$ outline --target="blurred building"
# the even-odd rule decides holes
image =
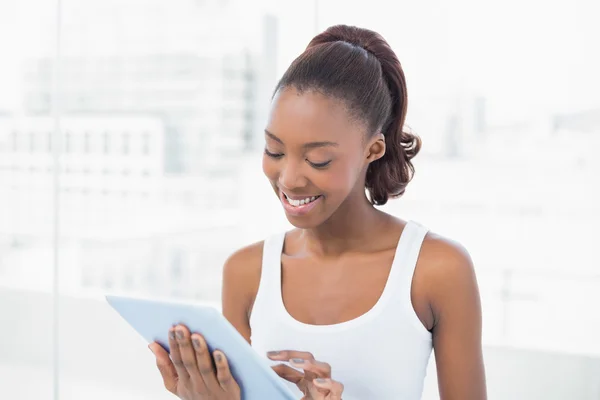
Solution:
[[[228,160],[233,160],[243,150],[252,125],[253,87],[256,73],[251,70],[250,56],[242,54],[236,57],[227,54],[217,58],[182,53],[126,57],[125,59],[118,56],[66,57],[61,61],[64,86],[61,108],[68,114],[95,114],[144,113],[161,120],[165,128],[164,152],[166,173],[203,174],[220,167]],[[27,67],[25,108],[28,113],[39,114],[49,114],[51,105],[52,75],[53,63],[48,59],[32,60]]]
[[[258,117],[265,116],[269,103],[260,93],[263,87],[274,81],[276,54],[273,39],[277,33],[276,19],[263,15],[258,22],[240,18],[232,12],[228,2],[203,2],[182,0],[167,2],[155,0],[141,3],[135,0],[122,2],[86,2],[84,6],[73,2],[64,7],[63,54],[60,63],[60,108],[65,114],[89,113],[146,113],[162,120],[165,128],[164,150],[165,160],[164,166],[167,173],[201,175],[234,169],[240,153],[252,145]],[[49,56],[30,60],[25,64],[23,105],[26,113],[47,114],[51,109],[54,60]]]
[[[0,274],[2,281],[31,288],[46,288],[51,281],[52,255],[50,238],[53,231],[54,184],[58,187],[60,209],[61,265],[62,287],[67,293],[85,288],[138,290],[142,287],[157,294],[197,296],[201,293],[212,298],[218,289],[219,267],[231,249],[232,241],[228,239],[235,227],[237,204],[234,196],[217,196],[213,193],[226,193],[237,186],[235,176],[214,177],[169,175],[164,172],[164,124],[160,118],[131,115],[96,115],[62,117],[60,171],[58,182],[54,180],[53,139],[53,120],[49,117],[0,117],[0,208],[2,215],[0,227]],[[205,285],[185,277],[200,274]],[[2,265],[19,266],[4,271]]]
[[[229,1],[159,0],[110,0],[106,1],[68,2],[63,5],[60,62],[48,54],[28,58],[22,67],[22,108],[0,117],[0,212],[4,213],[0,230],[0,275],[4,282],[43,289],[51,282],[54,185],[58,184],[62,290],[68,292],[84,289],[148,291],[156,295],[183,296],[214,299],[218,297],[221,264],[232,249],[240,245],[235,234],[238,228],[240,160],[246,150],[255,147],[268,111],[270,91],[275,80],[277,20],[269,15],[240,15]],[[60,180],[54,181],[52,148],[55,128],[50,114],[57,103],[61,113]],[[53,97],[55,69],[59,68],[58,97]],[[3,270],[3,265],[11,265],[11,270]]]

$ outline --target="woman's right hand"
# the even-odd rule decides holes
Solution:
[[[169,338],[170,356],[164,348],[156,342],[152,343],[149,347],[156,357],[157,366],[162,376],[165,388],[169,391],[183,400],[240,400],[240,389],[231,374],[226,357],[223,353],[217,350],[211,354],[203,337],[197,333],[191,334],[185,325],[178,325],[169,330]]]

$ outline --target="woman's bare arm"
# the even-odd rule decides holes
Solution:
[[[426,251],[430,286],[428,291],[434,318],[433,343],[437,368],[439,392],[441,400],[487,400],[485,374],[482,352],[481,336],[482,332],[482,317],[479,291],[471,258],[462,246],[434,235],[427,243]]]
[[[259,242],[238,250],[229,257],[225,263],[223,268],[222,289],[222,312],[225,317],[249,343],[251,334],[249,319],[251,311],[258,289],[260,280],[262,261],[263,242]]]

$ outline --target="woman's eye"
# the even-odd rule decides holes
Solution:
[[[308,160],[307,161],[311,166],[315,168],[320,169],[327,167],[331,162],[331,160],[321,163],[314,163]]]
[[[269,150],[265,148],[264,151],[264,153],[268,156],[272,158],[277,159],[283,156],[283,154],[281,153],[274,153],[267,151]]]

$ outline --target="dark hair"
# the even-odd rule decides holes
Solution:
[[[371,163],[368,167],[365,186],[369,193],[370,201],[376,205],[384,205],[390,197],[398,197],[403,194],[414,173],[414,167],[411,160],[420,150],[421,140],[417,136],[403,129],[407,110],[407,92],[404,74],[399,61],[395,54],[383,37],[374,31],[346,25],[337,25],[329,28],[312,39],[305,51],[295,59],[276,86],[275,93],[285,87],[294,87],[299,91],[314,90],[341,100],[347,108],[352,116],[366,125],[371,135],[381,131],[385,137],[386,151],[382,158]]]

